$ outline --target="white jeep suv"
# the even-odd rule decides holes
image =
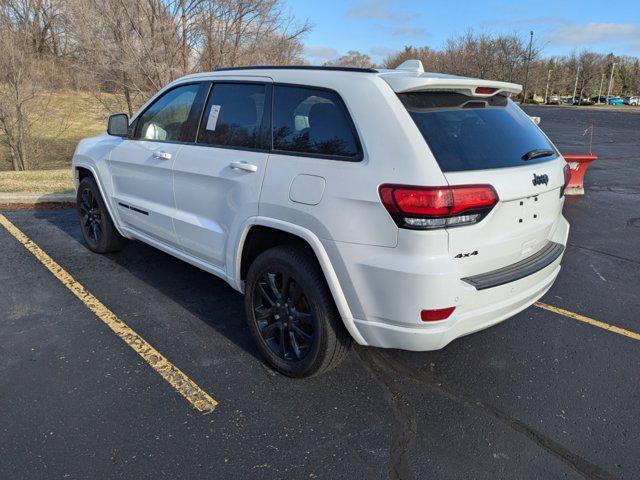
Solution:
[[[456,338],[491,326],[528,307],[549,289],[558,274],[569,227],[562,214],[567,173],[565,160],[538,127],[509,97],[521,90],[516,84],[425,73],[417,60],[407,62],[394,71],[330,67],[244,67],[186,76],[161,89],[130,121],[124,113],[109,117],[108,133],[80,141],[73,158],[79,219],[85,240],[91,251],[102,253],[120,250],[128,239],[138,239],[224,279],[244,295],[248,327],[267,361],[281,373],[302,378],[334,367],[345,356],[352,339],[361,345],[422,351],[440,349]]]

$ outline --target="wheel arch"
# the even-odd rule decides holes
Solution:
[[[244,293],[244,279],[243,275],[248,269],[248,265],[243,265],[243,257],[245,261],[256,257],[259,252],[246,252],[245,247],[252,248],[252,244],[247,242],[250,237],[252,229],[259,228],[265,228],[276,232],[282,232],[282,235],[294,237],[297,242],[302,242],[310,248],[321,268],[334,301],[346,328],[357,343],[366,345],[366,342],[357,329],[343,290],[327,253],[319,238],[310,230],[291,223],[275,219],[263,217],[252,217],[243,225],[235,253],[230,260],[229,265],[233,265],[234,271],[228,280],[233,280],[235,288]]]
[[[91,165],[84,163],[74,163],[73,167],[74,179],[74,185],[77,193],[77,189],[81,180],[87,176],[91,176],[97,185],[108,212],[115,227],[119,234],[126,238],[130,238],[120,229],[119,222],[119,218],[115,213],[109,197],[106,193],[106,191],[93,165]]]

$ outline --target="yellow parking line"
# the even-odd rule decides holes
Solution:
[[[640,334],[612,325],[575,313],[556,307],[540,302],[535,302],[535,306],[588,324],[637,340],[640,340]]]
[[[201,412],[211,412],[218,403],[186,375],[168,360],[121,320],[78,282],[35,243],[7,219],[4,215],[0,214],[0,224],[43,264],[59,281],[77,297],[103,322],[110,328],[135,351],[196,409]]]

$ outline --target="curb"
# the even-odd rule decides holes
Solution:
[[[76,198],[75,193],[44,194],[36,193],[0,193],[0,204],[4,205],[19,204],[25,205],[46,203],[47,204],[55,204],[59,203],[62,204],[75,203]]]

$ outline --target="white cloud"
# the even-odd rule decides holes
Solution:
[[[392,29],[391,33],[395,36],[412,37],[419,37],[426,36],[426,29],[422,27],[408,26],[400,26]]]
[[[426,29],[415,24],[415,21],[420,18],[420,13],[402,11],[402,0],[367,0],[354,3],[347,9],[346,14],[349,18],[360,20],[375,20],[381,23],[376,28],[386,32],[394,36],[407,37],[420,37],[425,35]]]
[[[636,48],[640,47],[640,26],[635,24],[613,23],[598,23],[592,22],[584,25],[576,24],[567,24],[556,27],[549,31],[548,36],[550,42],[562,45],[569,45],[576,46],[597,44],[607,42],[619,42],[621,41],[630,42],[632,48]]]
[[[340,53],[335,48],[324,46],[304,46],[304,54],[308,57],[324,61],[330,60],[339,57]]]
[[[518,12],[514,11],[512,16],[505,18],[505,16],[496,17],[482,21],[480,24],[481,27],[491,28],[496,27],[522,27],[528,29],[532,28],[547,27],[551,25],[566,24],[566,20],[560,17],[542,16],[526,18],[516,18],[515,16]]]
[[[368,52],[371,56],[383,58],[389,55],[393,54],[397,52],[397,49],[391,48],[389,47],[379,46],[377,47],[372,47]]]
[[[396,11],[397,5],[398,2],[392,2],[389,0],[367,0],[354,3],[347,10],[347,16],[352,18],[363,19],[376,19],[400,21],[408,20],[412,17],[409,15],[402,15]]]

